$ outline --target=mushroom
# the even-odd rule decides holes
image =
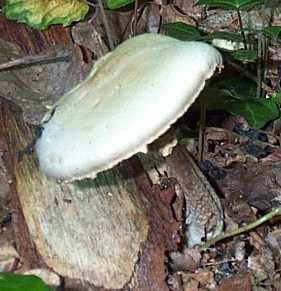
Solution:
[[[111,168],[123,160],[139,152],[147,152],[147,146],[167,131],[172,124],[189,108],[205,85],[205,81],[212,76],[217,67],[222,68],[222,58],[219,52],[212,46],[202,42],[184,42],[161,34],[146,33],[130,39],[124,42],[114,50],[98,60],[88,77],[80,84],[63,96],[43,119],[42,124],[43,129],[42,136],[37,140],[36,147],[40,168],[47,176],[69,181],[86,177],[94,178],[97,173]]]

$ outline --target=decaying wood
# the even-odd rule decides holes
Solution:
[[[220,234],[223,229],[224,220],[222,207],[219,199],[215,191],[187,151],[183,151],[178,148],[173,153],[173,154],[166,159],[169,167],[169,174],[175,176],[179,185],[177,188],[176,192],[183,192],[186,200],[186,205],[185,220],[187,227],[185,235],[186,235],[187,242],[190,247],[200,243]]]
[[[5,99],[1,99],[0,112],[0,139],[8,145],[4,158],[14,183],[11,184],[11,201],[17,246],[23,264],[28,268],[44,263],[66,278],[65,285],[70,287],[76,285],[82,290],[97,290],[118,288],[140,290],[168,290],[166,282],[166,252],[176,249],[179,241],[178,231],[180,223],[175,220],[169,202],[174,194],[173,189],[162,191],[157,187],[152,187],[139,162],[135,161],[135,165],[131,167],[131,162],[124,167],[107,172],[94,181],[86,180],[79,183],[67,184],[59,184],[54,181],[49,181],[38,171],[35,156],[24,156],[21,162],[17,161],[16,156],[18,151],[23,149],[32,139],[32,131],[24,123],[20,115],[18,107],[13,105]],[[0,15],[0,24],[1,36],[6,40],[17,44],[28,54],[36,55],[47,49],[52,45],[63,45],[68,46],[71,42],[69,29],[56,26],[42,32],[31,30],[27,26],[8,21]],[[170,198],[162,201],[159,196],[166,196],[170,194]]]
[[[14,175],[9,175],[11,178],[11,183],[9,183],[10,201],[11,210],[14,222],[14,227],[15,239],[17,246],[18,252],[22,255],[21,262],[28,268],[35,267],[38,263],[39,259],[31,241],[28,229],[26,223],[24,222],[24,218],[22,210],[16,188],[15,177]],[[0,98],[0,140],[2,145],[3,143],[6,150],[3,156],[5,167],[9,173],[13,173],[13,161],[16,155],[16,149],[8,143],[11,139],[9,132],[9,128],[10,124],[8,116],[9,115],[13,117],[16,120],[21,111],[19,107],[13,105],[8,101]]]
[[[102,287],[106,289],[115,289],[130,288],[128,284],[133,285],[135,290],[168,290],[165,280],[165,252],[176,248],[179,239],[176,234],[178,224],[175,220],[171,209],[159,196],[159,189],[152,188],[138,161],[127,162],[119,167],[101,174],[96,180],[87,180],[66,184],[47,179],[38,169],[35,155],[25,155],[20,162],[15,158],[18,151],[23,149],[32,138],[31,130],[25,125],[18,113],[14,113],[15,107],[1,98],[0,133],[0,138],[8,144],[8,150],[4,157],[15,178],[15,187],[16,193],[13,200],[19,199],[20,205],[16,205],[18,212],[22,210],[24,217],[15,216],[17,241],[21,245],[29,245],[34,254],[38,253],[46,264],[56,272],[65,277],[82,281],[93,286]],[[24,221],[28,227],[28,231],[23,232]],[[26,257],[30,254],[23,251],[21,255]]]
[[[74,43],[71,37],[69,28],[64,28],[61,26],[53,26],[46,30],[42,31],[37,31],[25,25],[9,21],[4,17],[0,15],[0,29],[1,33],[0,40],[0,95],[7,97],[8,99],[17,104],[23,109],[25,122],[34,124],[38,124],[48,109],[47,108],[55,103],[58,98],[68,91],[85,78],[92,66],[92,54],[88,49],[80,47]]]
[[[182,213],[183,203],[179,203],[175,210],[177,182],[172,178],[165,181],[165,187],[150,184],[151,171],[155,171],[153,163],[133,157],[111,170],[102,173],[95,179],[86,179],[70,183],[60,182],[48,178],[39,170],[35,154],[25,155],[19,160],[16,155],[33,139],[32,130],[24,124],[18,107],[0,98],[0,140],[7,144],[7,151],[4,156],[10,176],[14,177],[12,197],[13,217],[18,247],[23,262],[27,262],[27,266],[34,266],[37,259],[65,278],[68,284],[79,283],[83,290],[112,290],[116,289],[140,291],[168,290],[166,266],[168,252],[178,249],[181,239]],[[188,190],[193,184],[194,190],[190,192],[192,196],[198,196],[191,204],[200,210],[207,201],[207,209],[213,209],[209,199],[200,203],[204,191],[210,191],[206,182],[199,174],[188,168],[193,164],[183,148],[178,148],[167,161],[161,158],[155,161],[161,173],[165,174],[163,168],[168,167],[170,172],[175,174],[187,200]],[[221,215],[220,213],[208,214],[206,219]],[[193,219],[202,219],[196,214],[193,209]]]
[[[8,21],[4,15],[0,15],[0,23],[1,39],[17,44],[20,47],[28,54],[32,54],[34,55],[39,53],[50,48],[50,46],[55,45],[63,46],[67,47],[71,42],[70,29],[58,25],[52,26],[48,29],[41,32],[34,30],[23,24],[20,24],[12,21]]]
[[[174,183],[176,193],[178,198],[183,197],[185,201],[184,206],[184,217],[185,221],[184,225],[185,235],[184,242],[190,247],[201,243],[221,233],[223,229],[224,220],[223,211],[220,201],[215,191],[192,157],[183,146],[179,146],[174,149],[172,153],[164,159],[154,155],[140,155],[143,165],[151,180],[156,184],[159,179],[154,168],[156,164],[159,172],[164,173],[170,177],[174,177],[175,182]]]

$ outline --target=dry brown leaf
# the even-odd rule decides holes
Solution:
[[[218,287],[218,291],[238,291],[236,290],[251,291],[252,289],[251,282],[251,278],[250,274],[242,274],[234,276],[233,277],[222,280],[221,284]]]
[[[0,72],[0,95],[4,96],[19,105],[23,110],[25,120],[30,123],[38,124],[44,114],[48,110],[46,107],[51,106],[67,91],[84,79],[91,67],[91,61],[87,63],[83,62],[84,57],[79,48],[75,46],[71,48],[56,47],[57,50],[70,50],[70,61],[64,60],[50,62],[46,63],[42,62],[38,64],[30,66],[26,65],[12,69],[6,70]],[[11,60],[21,58],[25,55],[21,49],[15,44],[0,39],[0,63],[5,63]],[[56,48],[49,48],[51,50]]]

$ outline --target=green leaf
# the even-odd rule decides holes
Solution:
[[[16,21],[25,23],[29,26],[36,29],[42,30],[46,28],[52,24],[62,24],[66,26],[70,25],[72,22],[81,20],[85,17],[90,7],[84,2],[80,0],[4,0],[3,10],[6,17],[11,20],[16,20]]]
[[[174,23],[170,23],[164,24],[161,26],[168,35],[175,38],[186,41],[194,40],[198,40],[202,39],[202,36],[199,30],[193,26],[185,24],[186,23],[180,22],[176,22]]]
[[[281,26],[271,26],[269,27],[265,27],[263,30],[264,35],[275,40],[275,42],[278,38],[281,31]]]
[[[221,31],[218,31],[211,33],[204,37],[206,39],[222,39],[235,42],[241,42],[242,40],[241,34],[240,33],[232,32]]]
[[[117,9],[121,7],[125,6],[135,1],[133,0],[106,0],[107,7],[110,9]]]
[[[258,128],[262,127],[268,122],[275,119],[279,116],[279,111],[276,105],[272,100],[262,99],[256,99],[258,100],[250,99],[246,99],[242,102],[238,100],[233,99],[225,100],[225,103],[219,108],[225,110],[233,114],[242,116],[248,121],[251,126]]]
[[[222,76],[214,85],[213,83],[213,87],[224,91],[224,92],[228,92],[228,95],[240,100],[244,100],[244,98],[251,98],[255,99],[256,97],[256,84],[253,82],[247,79],[243,78],[225,78]]]
[[[44,283],[41,279],[36,276],[32,275],[22,275],[10,273],[0,273],[0,290],[3,291],[50,291],[50,290]]]
[[[242,8],[248,8],[253,6],[265,4],[266,0],[199,0],[197,3],[197,4],[202,5],[217,6],[222,7],[227,9],[231,9],[238,10]]]
[[[257,128],[261,128],[268,122],[275,119],[279,116],[278,101],[281,101],[281,91],[279,97],[270,99],[260,98],[255,98],[256,90],[256,85],[252,82],[237,78],[237,79],[223,79],[217,82],[207,89],[205,93],[207,96],[207,106],[209,110],[214,109],[221,109],[226,111],[235,115],[243,116],[248,121],[250,125]]]
[[[273,99],[277,105],[281,106],[281,91],[279,91]]]
[[[248,62],[252,62],[256,61],[257,57],[257,51],[255,50],[238,50],[228,53],[235,59],[241,61]]]

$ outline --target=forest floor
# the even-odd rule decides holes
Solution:
[[[280,118],[269,123],[260,130],[249,125],[245,118],[220,111],[212,111],[207,114],[205,133],[203,161],[196,161],[220,198],[224,213],[224,230],[234,229],[255,221],[263,215],[280,206],[281,196],[281,134]],[[220,291],[251,290],[281,290],[281,226],[280,219],[278,217],[252,230],[219,242],[204,252],[196,247],[192,249],[181,248],[178,253],[167,254],[167,285],[171,291],[191,291],[216,290]],[[76,53],[70,68],[55,64],[47,69],[45,65],[30,69],[26,75],[7,77],[8,86],[0,88],[0,93],[22,107],[26,122],[36,126],[48,108],[63,93],[83,79],[93,64],[84,60],[89,55],[82,50],[89,50],[95,59],[104,54],[107,50],[104,33],[101,28],[101,16],[96,12],[90,20],[75,25],[70,30],[73,42],[82,49],[80,53]],[[235,13],[218,10],[206,10],[198,6],[194,6],[194,1],[174,0],[172,4],[159,6],[155,4],[141,4],[138,9],[137,23],[133,24],[136,18],[133,6],[121,11],[108,13],[108,17],[112,30],[113,42],[119,43],[130,35],[146,32],[159,32],[161,24],[180,21],[210,31],[222,29],[232,31],[237,28],[238,19]],[[8,175],[2,160],[5,148],[0,142],[0,271],[9,272],[22,269],[21,261],[14,238],[12,214],[9,205],[9,186],[11,179]],[[196,158],[198,154],[197,137],[184,136],[190,129],[189,113],[175,125],[183,138],[179,142],[185,145],[189,152]],[[281,76],[272,69],[272,80],[268,79],[269,83],[279,89]],[[271,54],[280,62],[279,43],[271,48]],[[60,279],[50,271],[51,285],[59,285]],[[37,95],[42,102],[31,105],[33,101],[27,98]],[[0,59],[3,63],[7,60],[0,50]],[[43,72],[40,80],[36,79],[38,70]],[[34,76],[38,86],[33,88],[34,82],[30,76]],[[26,87],[19,94],[17,94],[23,83]],[[253,11],[252,18],[256,21],[257,17]],[[276,16],[275,25],[279,25],[279,20]],[[92,23],[96,21],[97,25],[93,28]],[[50,86],[49,76],[54,86]],[[65,76],[58,80],[57,75]],[[56,76],[51,75],[55,70]],[[11,87],[12,82],[17,83]]]

